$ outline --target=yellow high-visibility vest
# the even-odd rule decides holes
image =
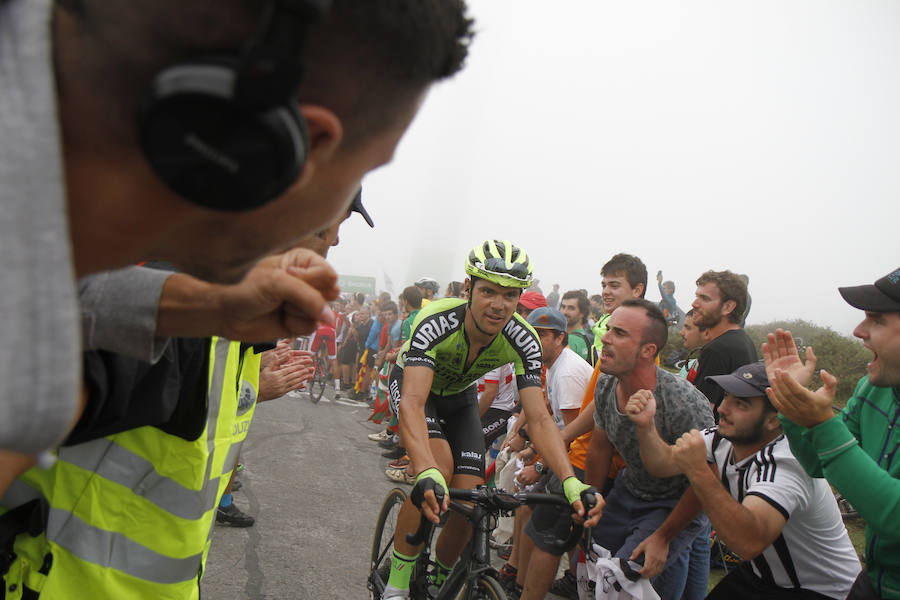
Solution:
[[[218,503],[228,483],[250,424],[258,396],[260,357],[249,346],[213,337],[210,348],[207,422],[203,432],[191,442],[149,425],[59,450],[57,462],[49,469],[31,469],[15,482],[1,502],[6,510],[42,496],[49,506],[45,532],[37,537],[19,535],[14,546],[16,557],[6,575],[6,598],[21,598],[26,588],[39,593],[41,599],[115,598],[190,599],[199,598],[199,583],[208,553]]]

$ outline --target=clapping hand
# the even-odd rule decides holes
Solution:
[[[768,378],[771,382],[776,370],[787,372],[802,386],[807,386],[811,381],[817,362],[817,358],[811,346],[806,348],[805,356],[806,360],[805,365],[800,357],[794,340],[790,331],[785,331],[779,328],[775,332],[767,334],[767,341],[763,343],[762,348]]]

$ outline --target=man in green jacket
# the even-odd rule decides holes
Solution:
[[[853,332],[874,355],[844,410],[835,416],[832,409],[837,382],[836,378],[823,369],[820,374],[824,385],[815,392],[806,389],[815,368],[815,355],[809,347],[804,365],[801,361],[790,333],[779,330],[769,336],[763,347],[771,387],[767,391],[768,398],[779,411],[792,451],[810,475],[824,478],[854,506],[866,523],[866,569],[857,579],[847,599],[900,599],[900,459],[894,461],[900,441],[900,299],[900,268],[869,285],[838,288],[848,304],[865,312],[865,318]]]

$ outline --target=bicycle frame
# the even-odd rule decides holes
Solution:
[[[425,536],[425,545],[416,563],[416,578],[411,584],[411,598],[432,598],[436,600],[448,600],[456,597],[464,583],[476,581],[479,575],[488,572],[494,576],[495,570],[490,562],[489,537],[493,528],[489,524],[491,512],[477,504],[471,507],[456,501],[450,501],[451,509],[462,514],[472,524],[473,530],[471,538],[463,550],[456,564],[447,577],[436,596],[431,595],[427,569],[431,563],[431,543],[435,529],[432,523]],[[470,585],[464,598],[469,600],[475,589],[475,585]]]

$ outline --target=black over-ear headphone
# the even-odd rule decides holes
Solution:
[[[259,25],[240,53],[230,56],[205,56],[168,67],[156,75],[148,95],[139,112],[140,139],[145,156],[155,172],[176,193],[193,203],[216,210],[237,211],[254,209],[279,196],[296,180],[302,170],[307,150],[307,132],[295,94],[303,72],[301,54],[310,26],[324,14],[330,2],[309,0],[270,0],[266,5]]]

